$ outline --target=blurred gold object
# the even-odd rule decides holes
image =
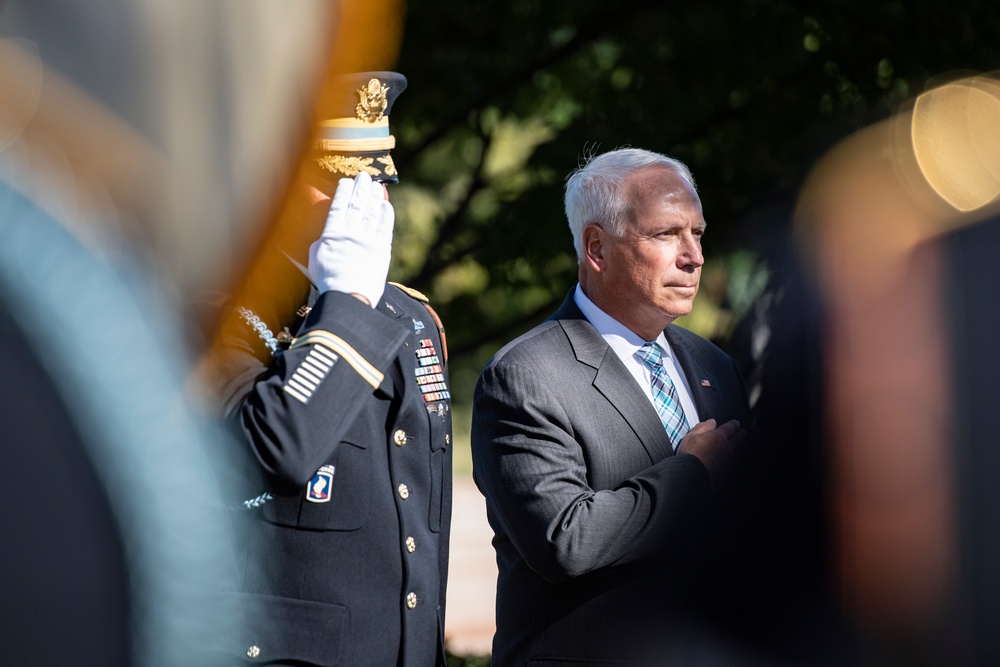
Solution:
[[[942,239],[997,212],[1000,194],[1000,85],[993,76],[973,75],[930,88],[889,119],[866,128],[840,142],[820,160],[808,178],[796,206],[796,229],[807,264],[814,270],[824,315],[823,345],[826,439],[829,447],[831,519],[836,531],[832,555],[844,612],[870,636],[916,640],[949,612],[963,565],[958,546],[959,526],[954,451],[957,430],[948,343],[949,273]]]
[[[394,64],[402,32],[402,9],[400,0],[366,0],[323,4],[333,8],[325,52],[308,99],[298,107],[308,111],[298,117],[298,133],[293,144],[285,143],[286,154],[278,170],[279,196],[254,212],[261,218],[250,239],[241,239],[243,245],[224,284],[217,288],[230,302],[250,308],[275,332],[291,325],[305,299],[303,275],[287,260],[289,255],[305,266],[308,246],[318,236],[329,202],[316,192],[331,195],[338,176],[376,170],[395,177],[395,166],[378,160],[395,145],[391,134],[378,142],[379,156],[370,162],[317,154],[318,150],[344,148],[338,145],[321,145],[324,128],[354,128],[389,127],[381,99],[382,87],[367,94],[373,76],[347,88],[350,73],[385,70]],[[243,325],[239,318],[226,317],[227,308],[209,309],[200,323],[209,340],[196,377],[209,387],[215,387],[215,367],[228,339]],[[362,106],[382,119],[369,122],[356,117],[355,106]],[[341,113],[346,99],[350,103],[346,113]],[[366,91],[362,102],[359,87]]]
[[[988,204],[1000,196],[1000,83],[989,77],[977,76],[934,88],[917,97],[912,113],[911,138],[917,162],[924,177],[937,194],[960,212],[969,212]]]

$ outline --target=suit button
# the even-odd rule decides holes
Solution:
[[[450,445],[450,434],[445,434],[445,443],[446,445]]]
[[[408,536],[405,541],[405,547],[409,553],[413,553],[416,548],[416,544],[415,540],[412,536]]]
[[[398,487],[398,493],[401,499],[406,500],[409,496],[409,490],[406,484],[400,484]]]
[[[406,606],[410,609],[414,609],[417,605],[417,597],[415,593],[411,592],[406,596]]]
[[[393,435],[393,441],[397,446],[401,447],[406,444],[407,438],[406,432],[401,429],[397,429]]]
[[[248,658],[254,659],[260,656],[261,651],[259,647],[255,645],[251,645],[247,650],[246,654]]]

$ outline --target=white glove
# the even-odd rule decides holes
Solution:
[[[373,182],[369,175],[363,172],[352,179],[341,179],[333,197],[325,226],[320,238],[310,246],[308,273],[320,292],[335,291],[364,296],[373,309],[377,306],[383,294],[390,261],[394,213],[392,206],[385,198],[382,184]]]

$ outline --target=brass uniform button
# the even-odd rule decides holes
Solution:
[[[246,654],[248,658],[254,659],[260,656],[261,651],[259,647],[255,645],[251,645],[247,650]]]
[[[409,496],[409,490],[406,484],[400,484],[398,487],[398,493],[401,499],[406,500]]]
[[[405,541],[405,547],[409,553],[413,553],[416,548],[416,544],[415,540],[412,536],[408,536]]]
[[[393,441],[395,445],[401,447],[405,445],[407,440],[407,436],[405,431],[401,429],[397,429],[393,435]]]
[[[406,597],[406,606],[410,609],[414,609],[417,605],[417,597],[415,593],[411,592]]]

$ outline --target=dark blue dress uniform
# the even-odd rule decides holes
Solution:
[[[246,503],[251,521],[245,566],[235,597],[248,618],[244,632],[232,645],[249,664],[370,665],[445,665],[443,638],[451,508],[451,420],[443,330],[421,294],[390,283],[376,309],[339,291],[312,295],[308,312],[285,349],[279,348],[267,366],[261,362],[264,343],[249,325],[246,338],[227,353],[231,413],[250,445],[251,463],[267,493]]]

